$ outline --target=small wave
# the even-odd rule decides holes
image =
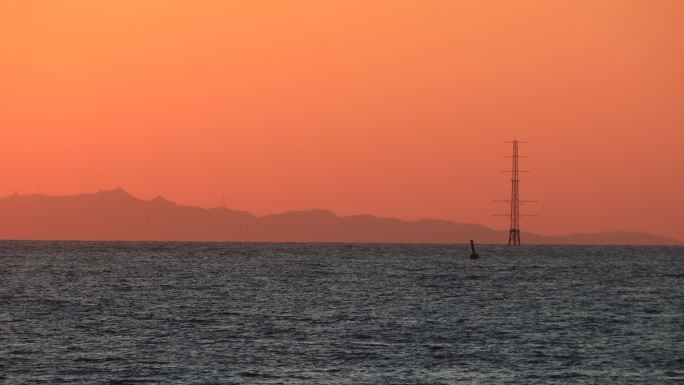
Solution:
[[[133,378],[131,379],[118,379],[110,380],[105,384],[110,385],[131,385],[145,383],[160,383],[159,379],[151,379],[137,378]]]
[[[14,355],[25,355],[37,353],[39,352],[35,350],[23,349],[17,349],[9,351],[9,354]]]
[[[261,372],[253,370],[247,370],[239,373],[241,376],[249,378],[275,378],[274,376]]]
[[[119,357],[109,356],[111,357],[78,357],[74,359],[74,361],[79,362],[97,363],[106,362],[110,362],[121,361],[123,360]]]
[[[351,337],[358,340],[368,340],[373,339],[373,336],[368,334],[358,333],[353,333]]]
[[[684,372],[678,372],[670,371],[666,371],[663,375],[669,379],[684,379]]]

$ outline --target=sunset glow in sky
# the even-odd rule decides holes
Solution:
[[[647,232],[684,239],[684,0],[554,1],[349,1],[7,1],[0,5],[0,194],[73,194],[120,187],[145,200],[160,195],[178,203],[207,207],[218,206],[224,193],[226,206],[259,214],[324,207],[343,215],[362,213],[411,219],[430,217],[506,228],[505,207],[491,202],[510,195],[509,167],[510,139],[529,141],[521,146],[521,168],[533,172],[522,176],[521,198],[542,201],[523,210],[541,216],[522,221],[522,230],[545,234],[618,230]]]

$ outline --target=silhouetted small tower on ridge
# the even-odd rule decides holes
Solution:
[[[510,214],[500,214],[500,216],[509,216],[510,222],[508,245],[521,245],[520,234],[520,216],[534,216],[532,215],[524,215],[520,213],[520,206],[522,203],[533,202],[537,201],[524,201],[519,199],[519,173],[528,171],[519,171],[519,158],[525,156],[520,156],[518,152],[518,143],[526,143],[515,140],[511,142],[505,142],[508,143],[512,143],[513,147],[512,157],[512,165],[511,170],[501,171],[503,172],[511,172],[511,196],[510,200],[496,201],[494,202],[505,202],[510,204]]]

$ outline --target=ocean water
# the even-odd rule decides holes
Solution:
[[[479,246],[480,260],[469,260],[467,245],[405,245],[22,242],[0,242],[0,383],[7,384],[555,384],[684,384],[684,248],[662,247]]]

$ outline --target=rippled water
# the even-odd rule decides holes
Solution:
[[[481,260],[469,260],[466,245],[214,244],[152,243],[0,242],[0,381],[9,384],[39,383],[166,384],[242,384],[246,383],[333,384],[574,383],[599,384],[684,383],[684,247],[601,247],[533,246],[516,249],[500,246],[480,246]]]

